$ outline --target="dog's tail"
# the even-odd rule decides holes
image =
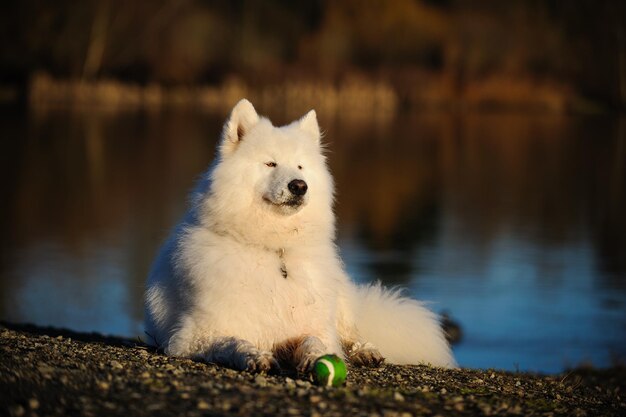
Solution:
[[[398,364],[428,364],[441,367],[456,367],[455,361],[436,314],[430,311],[419,302],[401,295],[401,291],[397,289],[391,290],[383,287],[379,283],[357,287],[357,308],[355,312],[355,322],[359,335],[364,342],[370,342],[377,347],[388,363]]]

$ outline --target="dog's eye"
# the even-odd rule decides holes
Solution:
[[[270,167],[275,167],[278,165],[274,162],[268,162],[264,164],[267,166]]]
[[[302,170],[302,166],[300,165],[298,165],[298,169],[301,170]]]

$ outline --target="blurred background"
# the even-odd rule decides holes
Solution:
[[[338,243],[350,274],[358,283],[378,280],[401,287],[460,324],[463,336],[454,348],[461,366],[555,373],[579,365],[604,367],[624,363],[626,349],[626,3],[618,0],[563,0],[491,1],[447,0],[291,1],[111,0],[59,1],[27,0],[0,4],[0,193],[0,319],[133,337],[142,335],[143,283],[157,248],[185,210],[187,192],[212,159],[223,121],[234,104],[242,97],[250,98],[259,112],[281,125],[315,107],[329,147],[328,160],[337,181]]]

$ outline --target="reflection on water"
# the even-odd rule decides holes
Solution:
[[[462,366],[555,371],[586,361],[603,367],[626,356],[626,148],[624,121],[609,117],[577,118],[558,116],[496,114],[484,115],[431,114],[374,121],[320,117],[330,148],[329,159],[338,187],[339,244],[349,272],[359,282],[378,280],[407,287],[417,298],[430,300],[435,311],[449,311],[463,326],[465,339],[454,349]],[[37,115],[5,109],[0,115],[0,134],[3,139],[1,191],[0,319],[130,336],[141,335],[143,282],[156,249],[184,209],[187,190],[211,160],[223,117],[192,113],[124,114],[51,112]]]

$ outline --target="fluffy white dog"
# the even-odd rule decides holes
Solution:
[[[333,181],[326,164],[316,114],[312,110],[301,119],[285,126],[275,128],[268,119],[259,116],[250,102],[244,99],[236,105],[224,127],[217,159],[194,191],[189,211],[162,248],[149,275],[146,296],[146,330],[154,343],[170,355],[195,358],[242,370],[259,371],[291,366],[301,372],[308,372],[317,357],[331,352],[359,365],[375,365],[384,360],[399,364],[423,363],[445,367],[456,365],[436,316],[418,302],[377,285],[357,286],[346,275],[334,244]]]

